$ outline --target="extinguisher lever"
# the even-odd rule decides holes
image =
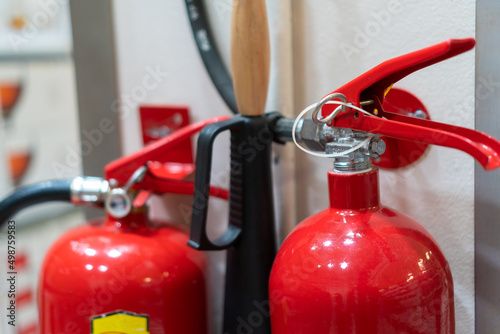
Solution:
[[[472,49],[475,45],[475,40],[472,38],[464,39],[453,39],[410,53],[388,60],[371,69],[335,91],[346,96],[348,102],[360,107],[362,102],[371,100],[376,97],[383,102],[385,95],[392,85],[406,76],[425,67],[432,65],[460,54]],[[323,116],[330,115],[337,106],[327,104],[322,107]]]
[[[231,153],[231,182],[230,205],[230,217],[227,231],[217,240],[210,240],[207,234],[207,222],[208,204],[210,188],[210,179],[213,149],[213,145],[217,136],[223,132],[229,130],[232,138],[242,131],[244,124],[244,120],[240,116],[217,123],[209,125],[202,130],[198,139],[197,160],[197,168],[195,172],[195,185],[190,238],[189,245],[194,248],[200,250],[218,250],[227,249],[236,242],[242,230],[241,225],[241,214],[242,202],[241,189],[237,190],[237,185],[241,184],[242,172],[237,163],[238,157]]]

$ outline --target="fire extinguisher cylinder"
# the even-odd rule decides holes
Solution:
[[[204,334],[208,333],[207,320],[206,279],[205,274],[207,262],[204,254],[189,247],[187,230],[180,226],[163,222],[154,222],[148,219],[147,200],[150,195],[168,193],[192,194],[194,189],[192,182],[166,178],[165,173],[155,174],[156,166],[164,166],[169,164],[171,148],[184,141],[190,141],[192,135],[208,125],[228,118],[217,117],[190,125],[145,147],[140,151],[112,162],[105,167],[106,179],[91,177],[78,177],[72,180],[48,181],[23,188],[0,203],[0,219],[6,219],[27,206],[54,200],[72,202],[76,205],[89,205],[104,208],[107,215],[65,233],[51,246],[44,260],[39,279],[38,302],[40,333],[45,334],[76,332],[97,334],[112,333],[169,333]],[[227,190],[207,185],[208,194],[227,199]],[[189,166],[186,170],[192,171],[195,166]]]
[[[473,39],[447,41],[385,62],[324,97],[320,102],[303,111],[301,116],[314,109],[311,119],[296,120],[294,125],[299,131],[295,134],[313,154],[333,158],[333,168],[328,173],[330,204],[328,208],[302,221],[285,240],[276,257],[270,277],[271,324],[273,334],[298,333],[377,333],[455,334],[455,322],[453,284],[450,267],[437,243],[423,227],[411,218],[379,203],[378,169],[372,167],[370,158],[376,158],[385,151],[385,144],[377,137],[381,135],[459,149],[470,154],[487,170],[500,167],[500,142],[489,135],[463,128],[412,117],[397,115],[383,110],[382,103],[392,84],[412,72],[471,49],[475,43]]]
[[[272,333],[401,333],[405,331],[429,334],[454,334],[454,308],[453,285],[449,265],[432,236],[418,223],[403,214],[379,205],[378,170],[373,169],[362,173],[328,172],[330,203],[329,208],[305,220],[288,236],[277,255],[270,279],[270,295],[272,307]]]

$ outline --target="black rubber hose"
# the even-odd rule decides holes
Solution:
[[[222,98],[233,113],[237,114],[238,110],[232,80],[226,68],[216,47],[208,22],[205,9],[201,0],[185,0],[190,23],[195,41],[197,47],[206,69],[214,85]]]
[[[12,217],[23,209],[37,204],[54,201],[60,201],[71,202],[71,185],[72,179],[64,179],[62,180],[52,180],[39,182],[31,185],[26,186],[17,190],[0,202],[0,228]]]

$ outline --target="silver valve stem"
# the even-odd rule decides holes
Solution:
[[[297,141],[304,144],[311,151],[337,154],[352,148],[360,144],[368,138],[369,134],[364,132],[354,131],[350,129],[331,127],[326,124],[322,125],[318,125],[310,118],[304,118],[298,122],[295,133]],[[338,171],[361,171],[371,168],[371,163],[370,158],[377,158],[385,152],[386,148],[385,142],[378,136],[374,136],[366,145],[351,153],[335,158],[334,169]],[[292,131],[294,119],[281,118],[276,123],[274,131],[277,137],[281,141],[292,141]]]
[[[343,128],[331,128],[332,133],[335,133],[332,141],[327,143],[326,152],[328,154],[338,154],[338,156],[334,158],[333,169],[339,172],[359,172],[369,170],[371,167],[371,162],[370,158],[377,158],[385,152],[386,147],[385,143],[379,136],[371,137],[368,133],[355,131]],[[359,147],[353,151],[348,151],[355,147]],[[343,152],[348,152],[344,154]]]
[[[386,148],[385,142],[378,136],[374,136],[369,140],[371,135],[368,133],[345,128],[332,127],[326,124],[316,124],[313,119],[308,117],[300,120],[297,124],[295,134],[297,142],[303,143],[310,151],[339,155],[334,158],[334,170],[341,172],[360,172],[371,168],[371,162],[370,158],[377,158],[385,152]],[[281,118],[276,123],[274,131],[278,139],[282,141],[291,141],[294,119]],[[343,155],[342,152],[349,150],[357,146],[361,146],[354,151]],[[364,145],[361,144],[366,141]]]
[[[147,168],[143,166],[136,170],[123,187],[112,188],[107,180],[97,177],[76,177],[71,184],[71,200],[73,204],[83,206],[89,206],[104,207],[109,214],[116,218],[122,218],[128,215],[132,209],[132,201],[133,197],[130,191],[131,187],[136,183],[141,182],[144,178],[147,172]]]
[[[326,125],[322,127],[315,124],[311,118],[300,119],[297,125],[295,133],[297,141],[306,145],[310,149],[314,151],[325,151],[328,138],[326,138],[323,129],[330,128]],[[278,140],[282,142],[292,141],[292,130],[295,119],[283,118],[278,119],[273,130],[273,131]]]

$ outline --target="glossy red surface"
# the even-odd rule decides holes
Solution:
[[[204,254],[187,247],[188,235],[181,228],[170,225],[157,229],[149,229],[142,224],[147,220],[144,213],[132,215],[121,221],[107,218],[103,227],[86,225],[65,233],[49,250],[42,267],[39,284],[38,299],[40,314],[40,334],[78,333],[85,334],[91,333],[90,320],[92,316],[119,310],[149,315],[149,333],[186,333],[207,334],[206,293],[204,271],[206,264]]]
[[[397,57],[388,60],[364,73],[335,91],[343,94],[347,97],[347,101],[359,106],[361,101],[376,97],[379,101],[383,101],[386,91],[395,83],[410,74],[424,68],[448,59],[473,49],[476,41],[472,38],[467,38],[463,39],[453,39]],[[322,107],[323,117],[328,115],[338,106],[326,104]]]
[[[307,334],[311,333],[364,334],[454,334],[454,316],[453,285],[449,265],[435,241],[423,227],[407,216],[379,205],[378,198],[377,169],[364,174],[337,174],[329,172],[330,191],[336,194],[329,208],[305,220],[288,236],[277,255],[270,278],[270,298],[272,309],[272,334]],[[349,184],[352,179],[350,191],[342,191]]]
[[[189,107],[182,105],[140,105],[139,110],[143,142],[146,145],[189,125],[190,124]],[[176,147],[174,157],[178,162],[189,163],[193,163],[191,142],[187,141]]]
[[[165,137],[155,141],[147,145],[139,151],[113,161],[105,166],[105,176],[108,180],[112,178],[120,185],[125,184],[136,170],[144,165],[156,162],[161,164],[174,162],[175,163],[186,163],[187,158],[184,155],[180,157],[175,154],[178,148],[183,146],[186,142],[190,142],[192,136],[203,129],[207,125],[228,119],[228,116],[219,116],[198,122],[184,127]],[[170,192],[161,190],[161,186],[156,179],[151,180],[147,175],[146,178],[141,184],[140,190],[151,190],[162,193]],[[175,176],[175,180],[180,179]],[[194,171],[191,167],[190,171]]]
[[[170,193],[181,194],[192,194],[194,190],[194,182],[182,180],[187,176],[194,171],[195,165],[192,163],[191,150],[185,151],[182,155],[178,155],[178,151],[186,147],[186,143],[190,147],[191,137],[206,126],[230,118],[227,116],[219,116],[188,125],[178,130],[167,136],[153,142],[147,145],[140,150],[134,153],[118,159],[105,166],[105,175],[107,180],[114,179],[118,186],[124,186],[129,179],[137,169],[144,166],[148,166],[148,172],[142,180],[132,186],[138,190],[143,190],[158,194]],[[227,190],[214,186],[210,186],[210,195],[224,199],[228,199],[229,195]],[[191,160],[191,164],[187,163]]]

